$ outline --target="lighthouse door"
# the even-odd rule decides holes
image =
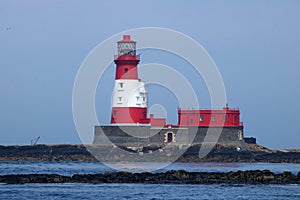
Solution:
[[[174,142],[174,133],[172,132],[167,132],[165,135],[165,142],[168,143]]]
[[[173,141],[173,134],[170,132],[169,132],[167,137],[167,141],[168,143]]]

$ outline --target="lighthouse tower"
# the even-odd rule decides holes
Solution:
[[[140,56],[136,54],[136,42],[131,40],[130,35],[124,35],[122,40],[117,42],[118,53],[115,56],[116,71],[115,80],[115,84],[113,92],[112,107],[111,124],[148,124],[150,119],[147,119],[147,92],[145,88],[145,84],[139,79],[137,66],[140,60]]]

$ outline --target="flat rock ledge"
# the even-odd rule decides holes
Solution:
[[[199,152],[202,145],[196,144],[188,148],[186,151],[177,161],[182,162],[247,162],[288,163],[300,163],[300,150],[289,150],[284,151],[274,150],[270,150],[262,146],[254,144],[248,144],[245,148],[238,151],[236,146],[232,146],[217,144],[209,154],[203,158],[199,158]],[[55,161],[53,162],[62,161],[98,161],[86,148],[84,145],[72,145],[46,145],[24,146],[0,146],[0,161]],[[113,157],[115,161],[128,161],[127,157],[120,157],[119,153],[113,154],[109,149],[112,147],[108,145],[101,146],[97,145],[90,145],[89,149],[98,149],[97,152],[103,152],[103,154],[98,156],[105,160],[108,155],[108,161],[112,161],[111,158]],[[143,148],[143,152],[145,155],[139,155],[136,153],[130,153],[132,161],[140,162],[142,157],[146,155],[149,150],[149,146],[148,148]],[[162,156],[153,161],[158,162],[169,162],[175,160],[168,160],[168,156]],[[177,147],[174,145],[174,149],[169,149],[176,154]]]
[[[101,174],[75,174],[71,176],[64,176],[57,174],[20,174],[4,175],[0,176],[0,183],[13,184],[42,183],[79,183],[100,184],[121,183],[144,184],[300,184],[300,172],[296,175],[294,175],[290,172],[285,172],[276,174],[268,170],[261,170],[242,171],[222,173],[218,172],[188,172],[181,170],[172,170],[161,173],[150,173],[146,172],[142,173],[118,172],[105,173]]]

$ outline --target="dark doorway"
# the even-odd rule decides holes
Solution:
[[[168,132],[167,135],[167,141],[168,143],[173,142],[173,133],[172,132]]]

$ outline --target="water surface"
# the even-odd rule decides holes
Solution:
[[[294,174],[297,174],[300,170],[300,164],[284,163],[220,163],[208,162],[204,163],[194,162],[187,163],[181,162],[175,162],[164,168],[154,171],[153,170],[157,169],[160,165],[160,163],[141,162],[142,163],[134,162],[130,163],[124,162],[119,163],[111,163],[114,167],[119,169],[123,171],[138,172],[148,171],[153,172],[164,172],[170,170],[183,170],[191,172],[221,172],[253,170],[262,170],[267,169],[273,172],[277,173],[281,173],[285,171],[290,171]],[[22,162],[10,161],[8,162],[0,162],[0,175],[11,174],[19,174],[46,173],[51,174],[55,173],[63,175],[84,174],[93,174],[98,173],[113,172],[118,170],[110,168],[109,167],[99,162]],[[166,163],[162,165],[168,165]]]
[[[16,185],[0,184],[0,199],[30,199],[35,200],[46,199],[89,199],[93,200],[98,199],[190,199],[205,199],[209,200],[218,199],[253,199],[276,200],[283,199],[300,200],[300,185],[235,185],[223,184],[201,185],[188,185],[180,184],[176,185],[162,184],[84,184],[80,183],[76,184],[66,183],[64,184],[30,184]],[[99,162],[21,162],[0,162],[0,175],[11,174],[24,174],[39,173],[68,175],[79,174],[91,174],[117,171]],[[300,171],[300,164],[274,163],[189,163],[175,162],[165,168],[153,172],[162,172],[170,170],[185,170],[191,172],[225,172],[243,170],[262,170],[267,169],[276,173],[280,173],[284,171],[290,171],[295,174]],[[111,163],[120,169],[133,172],[152,171],[158,167],[161,163]]]

